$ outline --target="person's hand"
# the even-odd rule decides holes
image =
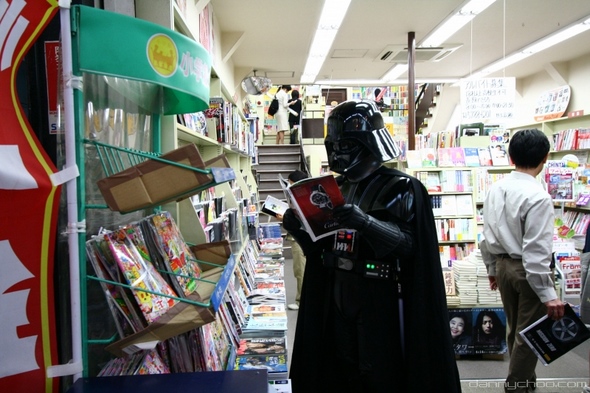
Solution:
[[[565,310],[564,309],[564,305],[565,305],[561,300],[557,299],[554,299],[544,303],[547,308],[547,315],[550,319],[557,320],[561,319],[564,315]]]
[[[488,276],[489,281],[490,285],[490,289],[493,290],[497,290],[498,286],[495,276]]]
[[[283,221],[283,215],[279,213],[278,214],[277,212],[275,217],[278,219],[276,220]]]
[[[288,231],[295,231],[301,228],[301,223],[292,209],[288,208],[285,212],[282,218],[283,224],[283,228]]]
[[[333,209],[334,217],[338,222],[348,228],[359,230],[364,229],[369,219],[368,215],[360,209],[357,205],[349,204],[344,204]]]

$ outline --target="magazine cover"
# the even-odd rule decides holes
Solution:
[[[313,241],[317,240],[335,233],[343,227],[333,218],[333,208],[344,204],[345,201],[333,175],[325,175],[318,177],[304,179],[291,185],[287,190],[291,198],[292,204],[295,208],[303,224]]]
[[[570,167],[566,167],[564,162],[560,161],[548,161],[546,169],[546,181],[549,193],[554,201],[574,201],[574,170]]]
[[[285,202],[271,195],[268,195],[261,209],[261,212],[274,217],[277,217],[277,214],[284,215],[285,211],[289,208],[289,205]]]
[[[499,144],[492,144],[489,149],[493,166],[509,166],[510,162],[507,151],[507,144],[497,143]]]
[[[561,269],[563,273],[565,281],[564,292],[567,294],[577,294],[581,293],[582,283],[582,275],[581,258],[578,254],[573,256],[565,256],[559,260]]]
[[[236,360],[235,370],[267,369],[269,373],[270,372],[287,372],[287,364],[285,355],[271,356],[257,355],[259,356],[250,356],[238,357]]]
[[[467,147],[465,148],[464,149],[465,161],[465,165],[468,166],[476,167],[480,166],[479,156],[478,152],[478,148],[474,147]]]
[[[438,166],[441,167],[452,167],[456,165],[453,162],[452,156],[452,152],[451,148],[446,148],[440,147],[437,149],[438,161]]]
[[[138,289],[134,289],[133,293],[145,318],[148,323],[152,323],[174,306],[178,302],[170,297],[176,295],[172,289],[150,262],[144,259],[131,241],[125,234],[125,228],[114,232],[110,232],[104,235],[104,240],[107,242],[113,258],[118,264],[126,283]],[[159,293],[167,296],[155,295]]]
[[[241,338],[237,352],[237,356],[252,355],[274,355],[281,354],[283,355],[287,353],[286,349],[287,341],[285,336],[281,337],[251,337]]]
[[[590,338],[590,331],[575,313],[568,303],[566,304],[564,317],[556,321],[550,319],[545,315],[528,327],[523,330],[519,333],[535,353],[544,365],[548,365],[580,344]]]
[[[489,148],[485,147],[486,148],[481,147],[483,148],[478,148],[478,152],[479,162],[480,166],[492,166],[492,157]]]

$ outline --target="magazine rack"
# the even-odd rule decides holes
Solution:
[[[225,263],[217,263],[196,259],[203,271],[201,277],[194,279],[200,282],[195,292],[187,298],[181,298],[114,281],[104,279],[87,274],[88,279],[122,287],[133,290],[145,292],[173,299],[179,301],[168,312],[139,332],[123,338],[108,345],[105,349],[117,356],[133,353],[145,348],[154,346],[156,343],[200,327],[215,320],[215,317],[231,279],[236,265],[236,258],[232,255],[227,255]],[[169,275],[179,275],[169,271],[157,270],[161,273]],[[104,343],[104,340],[97,341],[89,340],[90,344]]]
[[[162,204],[174,201],[197,193],[203,190],[235,179],[235,174],[234,169],[227,167],[199,168],[162,158],[158,153],[140,151],[127,148],[114,146],[94,140],[84,139],[84,143],[95,147],[99,159],[103,170],[106,177],[112,176],[149,160],[188,170],[205,175],[211,175],[212,180],[189,188],[164,199],[160,199],[151,206],[144,206],[132,209],[119,211],[123,214],[158,206]],[[89,208],[107,208],[107,205],[88,205]]]

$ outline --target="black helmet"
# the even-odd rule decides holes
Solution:
[[[327,121],[327,135],[325,139],[325,145],[331,170],[344,175],[352,181],[360,181],[380,167],[382,163],[395,158],[401,154],[399,148],[385,127],[381,113],[374,100],[352,100],[341,103],[331,111]]]

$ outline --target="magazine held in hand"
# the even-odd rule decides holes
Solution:
[[[261,212],[271,216],[277,217],[277,215],[284,215],[285,211],[290,207],[286,202],[282,201],[271,195],[268,195],[261,209]]]
[[[280,180],[290,205],[295,209],[299,218],[313,241],[337,233],[339,229],[344,229],[333,217],[333,209],[338,206],[344,205],[345,201],[343,196],[333,175],[330,174],[317,177],[303,179],[290,185],[284,178]]]
[[[566,303],[564,317],[556,321],[549,319],[547,314],[520,332],[522,337],[545,366],[549,364],[583,342],[590,338],[590,331],[575,313],[568,303]]]

